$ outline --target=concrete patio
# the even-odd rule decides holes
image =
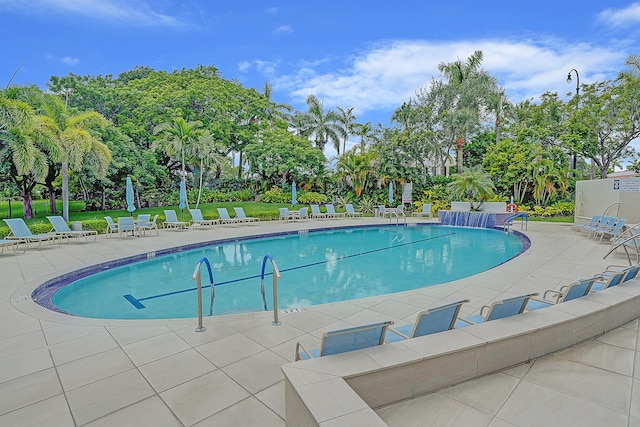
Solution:
[[[280,313],[281,326],[272,326],[273,312],[209,317],[205,319],[206,332],[196,333],[196,319],[137,321],[114,321],[78,318],[48,311],[30,300],[29,295],[41,282],[82,267],[164,248],[217,239],[299,229],[369,223],[389,224],[389,219],[371,218],[363,219],[319,220],[291,223],[271,221],[252,225],[183,231],[161,231],[159,236],[125,239],[98,237],[97,243],[64,243],[59,247],[28,250],[26,254],[3,253],[0,260],[0,425],[15,426],[129,426],[285,426],[284,386],[281,365],[293,361],[296,341],[315,347],[324,331],[383,320],[394,320],[397,324],[410,323],[421,309],[459,299],[470,298],[461,315],[474,314],[483,305],[499,298],[531,292],[542,292],[597,273],[610,264],[627,264],[624,257],[602,259],[610,247],[573,232],[568,224],[530,223],[526,233],[532,241],[531,249],[516,259],[484,273],[440,286],[370,298],[311,307],[288,313]],[[637,319],[619,329],[541,359],[378,410],[378,414],[389,426],[457,425],[494,427],[550,425],[579,426],[640,426],[640,330]],[[408,218],[409,223],[426,220]]]

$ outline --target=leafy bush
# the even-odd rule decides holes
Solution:
[[[326,195],[314,192],[304,192],[298,194],[297,197],[298,202],[304,204],[319,204],[326,203],[327,199]]]
[[[287,193],[283,192],[279,187],[273,187],[272,189],[268,190],[263,194],[259,196],[259,201],[265,203],[291,203],[291,194],[287,192]]]
[[[374,211],[376,204],[375,204],[373,199],[369,197],[365,196],[360,199],[361,200],[357,203],[358,209],[362,212],[372,214]]]

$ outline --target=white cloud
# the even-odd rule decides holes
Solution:
[[[75,66],[79,64],[80,63],[80,59],[69,56],[58,56],[51,54],[47,54],[46,59],[53,61],[59,62],[65,65],[71,66]]]
[[[171,27],[182,27],[188,24],[178,18],[154,9],[151,5],[144,2],[130,2],[123,0],[50,0],[10,1],[2,0],[0,6],[20,10],[26,13],[38,13],[42,14],[61,13],[78,15],[91,18],[117,22],[129,25]]]
[[[324,104],[328,109],[339,105],[343,108],[353,107],[356,115],[375,110],[391,111],[415,96],[416,89],[429,84],[432,78],[440,78],[438,64],[467,58],[476,50],[483,50],[484,58],[481,66],[497,79],[500,86],[504,86],[510,99],[515,102],[538,97],[545,92],[558,92],[561,98],[574,89],[565,82],[568,71],[574,68],[579,71],[581,84],[614,78],[621,69],[628,54],[617,48],[597,47],[586,43],[572,45],[561,40],[489,40],[438,42],[419,40],[392,41],[374,46],[370,49],[353,55],[346,67],[338,70],[333,59],[330,64],[320,60],[315,66],[309,62],[293,72],[273,80],[274,90],[288,93],[293,99],[293,103],[303,104],[309,93],[324,98]]]
[[[280,25],[272,32],[275,34],[288,34],[293,32],[293,30],[291,26],[289,25]]]
[[[640,3],[633,3],[626,7],[621,9],[613,9],[609,8],[604,10],[598,14],[598,18],[605,23],[614,27],[619,27],[632,25],[640,22]]]

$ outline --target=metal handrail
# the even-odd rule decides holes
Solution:
[[[611,250],[602,258],[605,259],[611,254],[615,252],[618,248],[622,246],[628,259],[629,265],[633,265],[628,251],[626,243],[630,241],[633,241],[636,248],[636,258],[638,255],[638,244],[637,239],[639,239],[640,237],[637,235],[632,235],[632,236],[618,243],[614,246],[611,249]]]
[[[214,291],[214,283],[212,270],[209,261],[206,257],[202,257],[197,263],[193,274],[192,279],[197,281],[197,288],[198,310],[198,327],[194,330],[197,332],[202,332],[207,329],[203,326],[202,303],[202,291],[200,269],[202,263],[204,262],[207,267],[209,275],[211,291],[210,302],[210,311],[209,315],[212,315],[213,309],[213,305],[215,296]]]
[[[521,229],[529,230],[528,229],[528,214],[525,212],[521,212],[509,216],[504,219],[503,223],[503,227],[504,231],[508,233],[509,229],[509,226],[512,224],[513,220],[517,218],[521,218]]]
[[[281,323],[278,319],[277,287],[277,280],[281,278],[280,272],[274,259],[272,256],[268,254],[264,256],[262,264],[261,281],[261,290],[265,312],[267,308],[264,283],[265,269],[267,260],[270,260],[272,265],[273,271],[273,290],[274,320],[271,325],[277,326],[281,324]]]

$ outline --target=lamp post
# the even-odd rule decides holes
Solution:
[[[579,75],[578,71],[575,69],[571,69],[568,74],[567,77],[567,82],[569,85],[572,81],[571,75],[573,71],[574,73],[575,71],[576,81],[576,96],[579,96],[579,87],[580,89],[579,82],[580,82]],[[575,170],[577,166],[577,157],[575,151],[573,155],[572,169]],[[576,108],[577,110],[578,106],[576,103]]]

